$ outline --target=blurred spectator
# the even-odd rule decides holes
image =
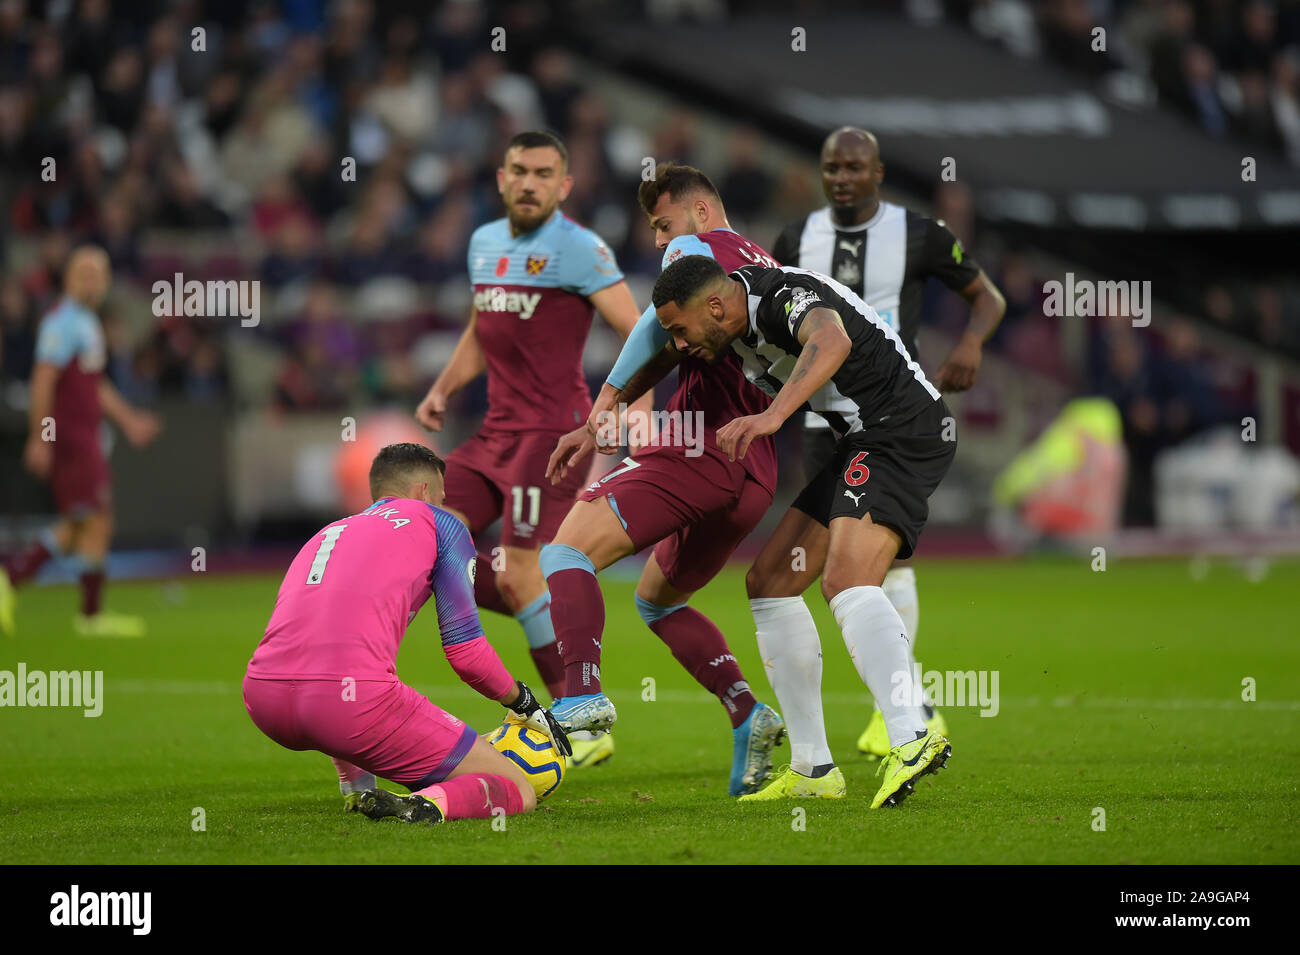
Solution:
[[[581,94],[581,88],[575,80],[572,59],[567,51],[557,48],[548,48],[539,52],[533,64],[533,75],[536,81],[546,126],[562,134],[566,132],[572,102]]]
[[[466,250],[470,235],[475,225],[473,205],[466,196],[454,196],[447,199],[427,221],[420,230],[418,247],[408,260],[406,274],[415,281],[436,284],[464,274],[466,269]]]
[[[1192,44],[1183,50],[1183,81],[1179,97],[1185,107],[1194,114],[1202,128],[1213,138],[1222,138],[1228,133],[1228,120],[1227,113],[1219,93],[1217,67],[1211,53],[1204,47]]]
[[[230,224],[230,216],[201,194],[194,172],[182,161],[172,161],[166,165],[163,195],[155,211],[153,222],[155,226],[174,229],[207,229],[224,228]]]
[[[728,213],[744,223],[752,222],[767,206],[773,186],[773,178],[762,166],[759,161],[761,141],[758,131],[750,127],[742,127],[732,133],[727,142],[727,172],[719,185],[722,194],[725,198]]]
[[[7,379],[22,381],[28,380],[33,365],[37,316],[30,299],[21,282],[14,278],[9,278],[0,283],[0,364]]]
[[[114,274],[122,280],[128,280],[141,272],[141,259],[131,204],[120,192],[106,198],[99,208],[98,227],[92,235],[91,240],[105,249],[108,254]]]
[[[1097,77],[1115,68],[1115,60],[1104,51],[1094,50],[1093,30],[1100,25],[1094,15],[1087,0],[1051,0],[1045,7],[1041,28],[1042,50],[1048,60]]]
[[[270,240],[271,251],[263,261],[260,272],[262,281],[274,289],[295,281],[316,277],[324,271],[324,259],[319,246],[317,230],[314,224],[304,216],[295,216],[282,223]]]
[[[272,372],[280,408],[329,409],[355,399],[406,401],[422,388],[410,355],[417,333],[462,323],[466,240],[477,225],[501,214],[495,177],[505,140],[520,128],[545,125],[566,136],[574,185],[563,211],[606,235],[640,296],[659,270],[661,257],[633,195],[642,154],[708,165],[737,227],[770,242],[773,223],[797,218],[822,204],[815,166],[773,159],[757,130],[731,127],[701,136],[705,114],[684,105],[661,115],[654,126],[612,110],[612,100],[585,80],[574,54],[556,44],[544,3],[451,3],[423,7],[359,1],[126,4],[95,0],[44,3],[0,0],[0,194],[13,226],[2,251],[11,267],[0,287],[0,362],[10,379],[29,372],[32,329],[58,295],[61,267],[72,245],[90,240],[108,249],[120,293],[147,297],[149,281],[181,271],[205,278],[262,278],[267,325],[256,333],[231,323],[152,318],[136,299],[105,315],[111,373],[137,401],[170,394],[202,402],[230,397],[225,355],[233,335],[247,334],[279,352]],[[1300,165],[1300,101],[1296,52],[1300,13],[1256,0],[945,0],[942,9],[1025,54],[1041,49],[1067,67],[1094,74],[1118,65],[1150,74],[1163,99],[1183,109],[1211,132],[1282,150]],[[1300,355],[1300,291],[1293,283],[1213,274],[1214,285],[1190,292],[1204,318],[1220,329]],[[1008,314],[990,349],[1049,375],[1065,375],[1060,324],[1040,322],[1042,280],[1028,257],[973,248],[1008,293]],[[420,314],[359,322],[352,303],[373,279],[395,276],[419,283]],[[964,184],[945,184],[934,197],[935,211],[969,247],[976,244],[973,198]],[[1162,386],[1180,395],[1199,382],[1178,339],[1172,337],[1166,354],[1140,355]],[[925,297],[927,325],[964,322],[962,303],[947,295]],[[481,40],[497,21],[509,31],[508,51],[485,53]],[[47,155],[57,159],[59,175],[51,184],[32,176]],[[1091,51],[1094,26],[1114,29],[1106,55]],[[191,50],[190,22],[207,30],[204,53]],[[1121,355],[1107,380],[1128,383]],[[1127,418],[1136,431],[1144,416],[1138,401]],[[343,179],[347,159],[356,160],[356,178]],[[1194,424],[1196,402],[1180,401]]]

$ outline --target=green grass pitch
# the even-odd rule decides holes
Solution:
[[[496,830],[486,820],[459,821],[435,828],[369,821],[343,812],[332,767],[324,755],[287,752],[260,735],[244,712],[238,683],[272,607],[279,577],[198,575],[184,581],[119,584],[109,591],[112,608],[148,617],[150,636],[140,640],[84,640],[70,632],[76,592],[61,586],[20,592],[18,637],[0,641],[0,670],[103,670],[106,700],[99,719],[68,709],[0,708],[0,858],[9,863],[437,863],[574,862],[707,863],[828,862],[895,863],[1297,863],[1300,849],[1295,821],[1300,803],[1300,646],[1296,618],[1300,563],[1279,563],[1258,583],[1225,562],[1194,583],[1186,562],[1113,561],[1100,574],[1078,561],[929,561],[916,566],[922,606],[918,657],[926,670],[997,670],[1001,712],[984,719],[974,707],[946,709],[955,753],[946,772],[924,779],[901,808],[869,812],[875,770],[854,749],[870,707],[823,600],[809,593],[824,645],[826,712],[830,742],[850,786],[844,800],[738,805],[725,795],[732,737],[721,706],[696,685],[635,615],[629,579],[606,579],[605,686],[619,708],[616,756],[606,766],[574,772],[540,810]],[[397,669],[403,678],[483,732],[500,722],[503,710],[459,684],[441,656],[431,607],[410,628]],[[759,697],[776,704],[759,663],[740,570],[732,569],[698,596],[696,604],[722,626]],[[522,636],[514,622],[484,614],[489,635],[514,673],[536,684]],[[1256,702],[1241,699],[1245,678],[1256,680]],[[642,700],[645,678],[654,679],[655,701]],[[1105,831],[1094,829],[1095,809],[1105,812]]]

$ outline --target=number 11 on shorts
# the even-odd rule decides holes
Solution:
[[[523,521],[523,509],[525,493],[528,499],[528,514],[527,523],[532,526],[537,526],[540,519],[540,505],[541,491],[540,487],[534,486],[525,487],[521,486],[512,486],[513,521],[517,523]]]

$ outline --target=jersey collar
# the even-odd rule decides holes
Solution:
[[[870,219],[863,223],[851,226],[844,226],[837,223],[829,205],[823,207],[828,223],[834,232],[850,232],[866,231],[878,223],[884,215],[886,204],[884,200],[878,200],[877,211]]]

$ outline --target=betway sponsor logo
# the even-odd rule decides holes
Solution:
[[[474,307],[479,312],[517,313],[523,321],[531,318],[542,296],[539,292],[531,293],[508,290],[499,286],[478,290],[474,296]]]

